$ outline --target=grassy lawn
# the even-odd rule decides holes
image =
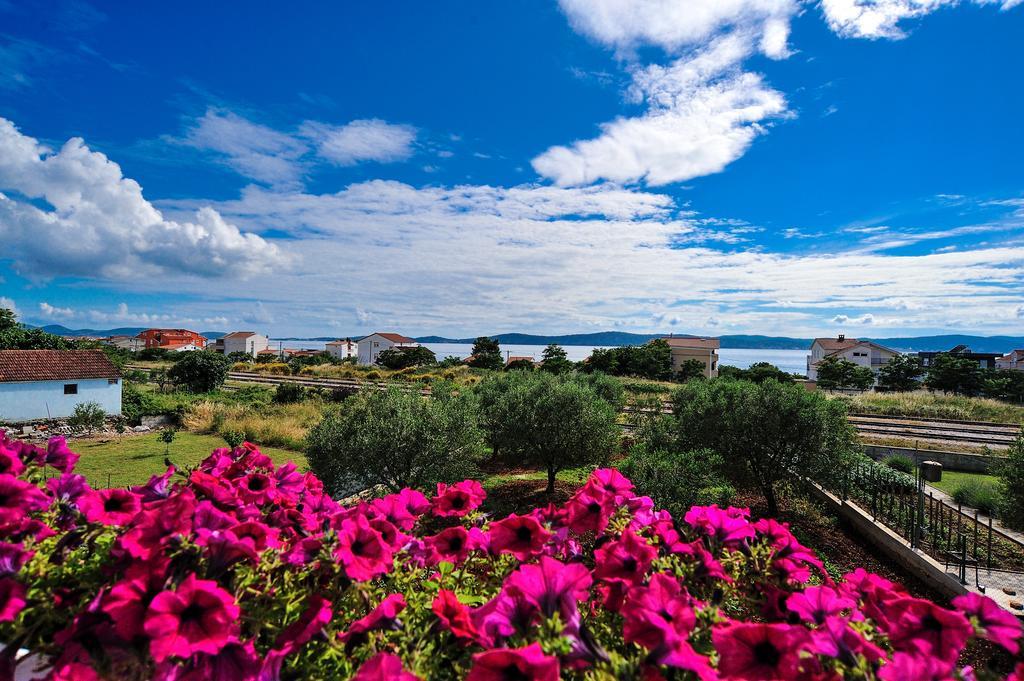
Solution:
[[[70,448],[82,456],[76,466],[76,472],[84,475],[93,486],[107,486],[109,476],[109,484],[114,487],[145,483],[151,475],[164,472],[165,445],[160,439],[160,433],[146,433],[137,435],[98,439],[76,439],[69,442]],[[177,466],[184,467],[197,464],[214,449],[225,446],[224,439],[211,435],[202,435],[180,431],[171,445],[168,458]],[[262,451],[279,464],[290,460],[295,462],[302,471],[306,468],[305,456],[301,453],[268,447],[260,447]]]
[[[975,481],[990,482],[995,485],[998,481],[998,477],[993,475],[944,470],[942,474],[942,481],[935,483],[927,483],[932,486],[950,495],[961,485],[970,481]]]
[[[907,393],[881,393],[869,392],[853,397],[836,397],[848,402],[852,413],[874,413],[897,416],[940,418],[959,420],[986,421],[1010,423],[1024,423],[1024,406],[1017,405],[992,399],[946,395],[921,390]]]

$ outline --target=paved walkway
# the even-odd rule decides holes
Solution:
[[[1024,533],[1008,528],[1001,523],[998,519],[992,518],[992,524],[994,529],[1013,539],[1024,546]],[[954,508],[958,508],[958,503],[949,495],[942,491],[936,488],[926,484],[924,492],[932,494],[934,498],[941,500]],[[965,513],[972,516],[977,510],[979,523],[987,524],[989,521],[989,516],[974,508],[965,505],[960,508]]]

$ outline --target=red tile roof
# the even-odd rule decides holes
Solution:
[[[18,382],[104,378],[119,378],[121,374],[101,350],[72,350],[68,351],[48,350],[0,350],[0,383],[9,382]]]
[[[394,333],[375,332],[363,338],[367,338],[374,335],[380,336],[395,343],[417,343],[414,339],[406,337],[400,334]]]
[[[720,346],[720,339],[716,338],[686,337],[688,336],[666,336],[661,339],[666,341],[670,347],[711,349],[718,349]]]
[[[255,332],[249,331],[235,331],[222,336],[222,339],[227,339],[246,338],[251,336],[256,335]]]

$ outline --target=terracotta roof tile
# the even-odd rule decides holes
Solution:
[[[101,350],[72,350],[68,351],[50,350],[0,350],[0,383],[55,380],[69,380],[99,378],[119,378],[121,374]]]

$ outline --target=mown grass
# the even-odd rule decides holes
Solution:
[[[1024,424],[1024,406],[1015,405],[993,399],[947,395],[922,391],[916,391],[905,393],[880,393],[870,392],[851,397],[835,397],[847,402],[851,413],[874,413],[886,415],[1013,423]]]
[[[996,484],[998,483],[998,477],[993,475],[944,470],[942,474],[942,480],[938,482],[928,484],[948,494],[952,495],[957,488],[970,483],[977,482]]]
[[[160,440],[160,433],[146,433],[107,438],[90,438],[69,440],[69,448],[82,456],[76,466],[76,472],[85,475],[92,486],[115,487],[145,483],[151,475],[163,473],[166,469],[164,462],[166,445]],[[184,432],[178,432],[169,447],[167,456],[173,464],[182,468],[196,465],[217,448],[227,446],[221,437]],[[300,470],[305,470],[307,465],[304,455],[298,452],[261,445],[261,450],[279,464],[293,460]]]

